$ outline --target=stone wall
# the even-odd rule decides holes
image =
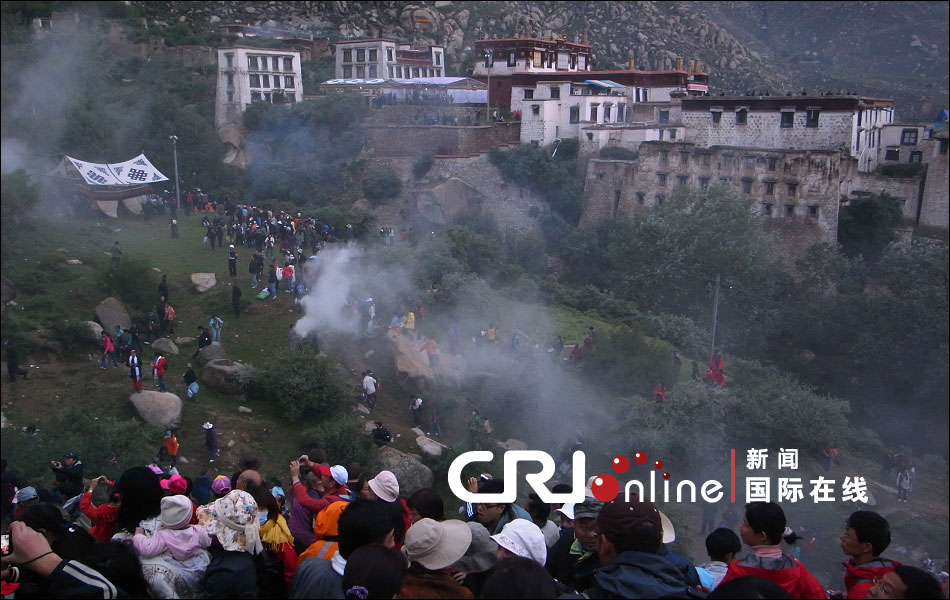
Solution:
[[[861,195],[886,193],[898,199],[902,206],[902,217],[905,222],[911,224],[915,222],[917,213],[921,179],[919,177],[905,178],[884,177],[878,174],[857,172],[851,182],[850,195]]]
[[[683,125],[691,130],[691,138],[697,145],[706,147],[715,145],[755,147],[773,149],[806,149],[837,150],[844,147],[851,148],[854,128],[853,113],[824,111],[820,114],[818,127],[806,127],[806,112],[795,112],[793,126],[789,128],[781,128],[781,113],[777,111],[748,111],[746,124],[738,124],[735,110],[723,110],[720,123],[713,123],[712,113],[708,111],[692,111],[684,110],[682,114]]]
[[[919,226],[929,228],[941,232],[946,237],[950,223],[950,211],[948,211],[948,201],[950,201],[950,190],[948,190],[948,139],[934,139],[926,141],[929,148],[925,146],[924,159],[927,164],[926,181],[921,205]]]
[[[364,128],[366,139],[365,152],[376,157],[418,157],[426,155],[462,155],[483,152],[494,146],[511,142],[511,135],[517,135],[517,128],[491,125],[473,126],[425,125],[386,125],[366,124]]]
[[[840,192],[841,162],[838,152],[822,151],[788,151],[725,147],[699,148],[690,143],[642,142],[639,148],[639,159],[634,161],[590,160],[588,169],[581,226],[590,226],[605,218],[630,219],[667,201],[680,185],[703,188],[713,185],[733,185],[741,196],[754,200],[755,210],[763,216],[766,229],[775,233],[778,241],[776,252],[799,257],[812,243],[823,242],[835,243]]]

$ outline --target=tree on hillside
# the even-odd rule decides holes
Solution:
[[[39,200],[39,191],[37,187],[31,180],[25,170],[17,169],[11,173],[2,176],[0,188],[0,204],[2,204],[2,229],[4,236],[8,235],[19,221]]]
[[[886,193],[853,198],[839,211],[838,228],[838,241],[849,256],[862,256],[867,260],[874,261],[880,256],[886,246],[897,238],[894,229],[901,223],[902,211],[900,201]]]

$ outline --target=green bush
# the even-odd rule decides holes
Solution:
[[[499,228],[497,220],[493,214],[478,207],[459,210],[452,219],[453,224],[467,228],[472,232],[479,235],[494,239],[499,238]]]
[[[124,469],[134,466],[148,464],[155,457],[160,446],[162,429],[142,422],[134,418],[122,419],[79,408],[66,408],[33,434],[14,429],[6,430],[3,436],[3,449],[5,458],[23,474],[30,484],[40,487],[48,487],[50,479],[49,460],[59,460],[62,453],[70,451],[77,452],[86,466],[86,477],[104,474],[112,478],[118,477]]]
[[[402,191],[402,183],[398,176],[392,171],[374,172],[366,178],[363,183],[363,191],[367,199],[375,206],[385,203],[387,199],[398,197]]]
[[[92,340],[92,338],[89,326],[85,322],[68,319],[66,320],[55,320],[50,326],[53,339],[60,343],[65,354],[69,354],[78,349],[84,349],[97,346]]]
[[[337,371],[335,361],[328,357],[320,356],[316,350],[308,346],[301,346],[297,349],[281,348],[273,353],[273,361],[269,369],[257,373],[248,386],[248,396],[253,399],[280,407],[289,419],[295,420],[307,417],[323,420],[332,418],[340,413],[343,406],[349,404],[350,398],[343,380]]]
[[[137,257],[124,254],[116,266],[104,266],[100,268],[97,278],[99,291],[108,296],[114,296],[122,301],[130,312],[143,312],[148,310],[154,302],[154,291],[157,287],[158,280],[156,274],[147,263]]]
[[[591,378],[618,392],[639,394],[645,397],[651,396],[653,388],[658,381],[670,388],[678,379],[678,368],[667,349],[647,342],[638,328],[626,328],[624,331],[602,334],[591,352],[585,354],[583,360],[583,369]]]
[[[415,178],[420,179],[428,173],[434,162],[434,158],[430,153],[415,160],[412,166],[412,172]]]
[[[638,157],[638,152],[619,146],[608,146],[601,149],[598,156],[602,159],[611,160],[636,160]]]
[[[306,449],[319,448],[325,450],[328,456],[332,457],[334,464],[346,465],[351,462],[358,462],[365,465],[373,444],[363,430],[363,421],[350,411],[331,419],[323,420],[316,426],[305,431],[301,435],[302,447]]]

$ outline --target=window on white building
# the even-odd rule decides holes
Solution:
[[[669,123],[670,117],[670,110],[660,110],[658,114],[658,123]]]
[[[667,183],[667,174],[665,173],[658,173],[657,176],[657,186],[660,187],[666,187]]]
[[[260,82],[260,78],[258,74],[249,74],[249,86],[252,88],[260,88],[261,86]]]
[[[378,67],[375,65],[369,65],[367,70],[368,72],[367,74],[369,79],[374,79],[378,77]]]
[[[534,97],[534,90],[532,89],[525,89],[523,92],[523,98],[526,99],[533,99]]]
[[[746,194],[752,194],[752,189],[753,181],[755,181],[751,179],[745,178],[741,180],[742,186],[742,192]]]
[[[538,116],[540,113],[540,106],[536,104],[532,104],[534,105],[531,105],[532,113],[534,116]]]
[[[248,56],[248,68],[251,70],[258,70],[258,61],[256,56]]]
[[[920,151],[912,151],[911,154],[910,159],[910,163],[918,163],[922,162],[922,152]]]
[[[360,49],[356,49],[356,62],[365,62],[366,58],[366,53],[365,49],[359,48]]]
[[[676,179],[677,179],[677,186],[683,187],[684,186],[688,185],[689,176],[685,175],[678,175]]]
[[[342,68],[342,72],[343,78],[347,79],[352,78],[352,66],[348,65],[344,65]]]
[[[901,145],[916,145],[918,142],[918,130],[915,128],[902,129],[901,140]]]
[[[394,60],[393,55],[393,48],[387,47],[386,49],[387,57],[387,61],[391,62]]]
[[[442,65],[441,64],[441,54],[440,52],[436,52],[435,54],[434,52],[434,64],[438,66]]]
[[[294,76],[284,76],[284,87],[290,89],[294,89],[295,87],[295,81]]]
[[[642,192],[637,192],[636,195],[637,204],[641,206],[645,204],[645,194]]]
[[[794,111],[783,111],[781,113],[780,128],[792,128],[794,123]]]
[[[736,125],[742,125],[747,124],[748,110],[749,109],[741,108],[736,111]]]
[[[262,87],[265,88],[270,88],[270,76],[266,74],[262,74],[261,77]]]
[[[811,128],[817,128],[819,125],[819,120],[820,110],[816,108],[806,109],[806,127]]]
[[[721,123],[722,111],[713,111],[711,112],[712,122],[713,124],[717,124]]]
[[[596,106],[591,106],[590,109],[590,121],[594,122],[594,123],[598,122],[598,107]]]
[[[517,62],[516,61],[516,52],[512,51],[508,53],[508,57],[507,66],[512,67],[516,66]]]
[[[280,61],[279,57],[275,56],[272,59],[271,64],[272,68],[271,70],[275,71],[279,71],[280,69],[279,65]]]
[[[234,93],[230,91],[228,92],[227,93],[227,101],[230,103],[234,101]]]
[[[809,214],[807,215],[811,218],[817,218],[819,215],[819,206],[817,205],[809,205],[808,208]]]
[[[762,206],[762,214],[769,217],[773,214],[772,213],[773,204],[769,203],[763,203]]]
[[[579,107],[575,105],[575,106],[570,107],[569,112],[569,123],[574,124],[579,123]]]
[[[688,166],[689,162],[689,156],[690,158],[689,152],[682,151],[681,153],[680,151],[680,166],[684,167]]]
[[[560,97],[560,88],[553,85],[550,89],[550,97],[553,99],[559,99]]]
[[[787,204],[786,206],[785,204],[785,216],[788,217],[794,217],[795,213],[795,205],[791,204]]]
[[[775,182],[771,181],[764,181],[765,191],[765,196],[774,196]]]
[[[790,197],[794,197],[796,196],[797,188],[798,183],[787,183],[787,195]]]
[[[229,88],[233,88],[233,74],[229,73],[226,75],[227,87]]]
[[[618,105],[617,122],[621,123],[625,121],[625,105],[626,104],[622,103]]]
[[[885,160],[894,161],[900,161],[900,150],[896,148],[892,149],[887,149],[885,153]]]
[[[260,102],[262,99],[261,93],[259,92],[252,92],[251,97],[252,102]]]
[[[604,109],[604,120],[605,124],[610,122],[611,114],[611,107],[612,106],[606,105]]]
[[[376,49],[369,49],[368,52],[368,58],[369,62],[376,62],[378,59],[378,50]]]
[[[352,62],[352,50],[343,50],[342,57],[342,61],[345,62]]]
[[[710,178],[708,177],[702,176],[704,177],[699,177],[699,185],[701,190],[707,190],[710,182]]]
[[[233,64],[234,54],[232,53],[227,53],[225,54],[226,64],[228,68],[233,68]]]
[[[293,71],[293,57],[285,57],[283,60],[283,65],[284,71]]]
[[[661,194],[657,194],[655,197],[655,202],[657,206],[661,205],[664,203],[665,199],[665,195]]]

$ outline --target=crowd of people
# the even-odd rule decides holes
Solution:
[[[738,529],[721,526],[710,531],[705,544],[709,560],[698,565],[669,548],[676,535],[673,523],[650,502],[634,496],[602,503],[588,490],[583,503],[546,505],[533,493],[524,505],[500,503],[465,504],[454,517],[446,513],[441,495],[431,487],[405,491],[393,471],[368,472],[358,464],[332,464],[321,449],[314,449],[290,462],[286,478],[263,476],[259,456],[244,455],[234,473],[214,475],[204,468],[195,479],[183,475],[173,466],[153,464],[128,469],[114,482],[103,476],[84,479],[82,461],[73,453],[49,464],[57,480],[53,491],[16,486],[16,478],[4,463],[4,517],[9,523],[9,553],[3,557],[3,596],[19,598],[71,597],[76,598],[621,598],[696,597],[727,598],[944,598],[947,574],[905,565],[884,555],[891,541],[889,521],[877,513],[860,509],[845,520],[839,540],[843,558],[843,578],[830,590],[821,585],[790,549],[798,536],[788,528],[786,514],[777,503],[747,503]],[[505,484],[486,475],[466,480],[470,492],[501,493]],[[177,455],[177,440],[167,453]],[[569,491],[563,483],[554,492]]]

